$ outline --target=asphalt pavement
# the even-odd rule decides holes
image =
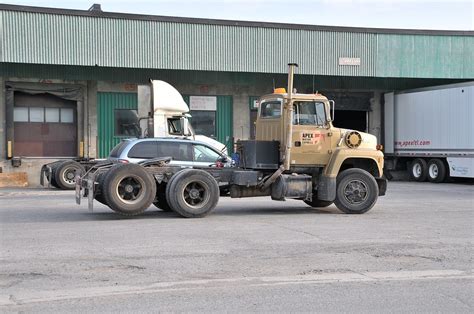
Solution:
[[[389,182],[387,195],[380,198],[376,206],[365,215],[348,215],[340,213],[333,205],[324,209],[312,209],[300,201],[273,202],[268,198],[230,199],[222,197],[217,207],[209,216],[199,219],[185,219],[152,207],[142,216],[125,218],[97,203],[94,212],[88,212],[86,204],[75,205],[73,192],[42,189],[0,189],[0,312],[154,312],[158,311],[241,312],[441,312],[472,313],[474,305],[473,247],[474,239],[474,187],[473,183],[447,184]]]

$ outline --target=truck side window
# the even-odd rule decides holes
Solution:
[[[310,125],[325,126],[327,120],[325,113],[324,103],[320,102],[294,102],[293,125]]]
[[[262,102],[260,105],[260,117],[263,118],[277,118],[281,116],[281,101],[270,101],[266,102]]]

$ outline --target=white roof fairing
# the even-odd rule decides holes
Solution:
[[[159,80],[151,80],[153,97],[153,106],[154,112],[174,112],[182,114],[189,112],[189,109],[181,94],[173,86],[166,82]]]

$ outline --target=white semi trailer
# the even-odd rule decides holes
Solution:
[[[447,85],[385,94],[384,117],[384,137],[385,169],[389,171],[397,169],[406,169],[413,180],[421,182],[426,180],[437,183],[442,182],[451,177],[474,178],[474,82]]]

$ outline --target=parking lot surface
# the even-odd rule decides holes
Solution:
[[[0,312],[19,311],[35,312],[190,311],[260,311],[365,312],[473,312],[474,302],[473,260],[474,228],[474,186],[470,184],[445,184],[389,182],[387,195],[380,198],[376,206],[365,215],[348,215],[340,213],[334,205],[324,209],[312,209],[300,201],[273,202],[269,198],[221,199],[215,211],[203,219],[185,219],[152,207],[142,216],[126,218],[97,203],[94,212],[88,212],[86,203],[78,206],[74,202],[74,192],[42,189],[0,189]]]

